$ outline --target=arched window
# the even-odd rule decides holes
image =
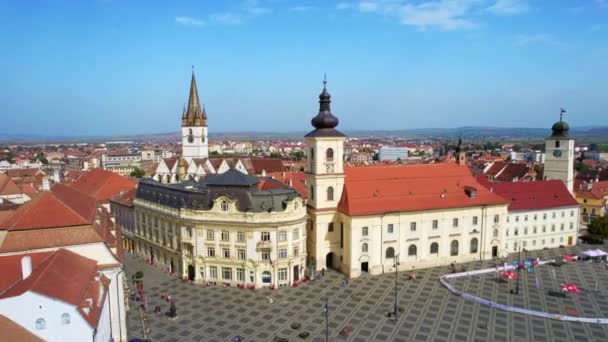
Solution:
[[[38,330],[42,330],[46,328],[46,323],[45,319],[41,318],[40,318],[36,320],[35,325],[36,329]]]
[[[334,157],[334,152],[332,148],[328,148],[326,152],[326,160],[328,161],[332,161]]]
[[[368,245],[367,243],[363,243],[362,246],[362,253],[367,253],[368,251]]]
[[[311,160],[314,159],[314,148],[311,148],[310,151],[310,158]]]
[[[386,257],[387,259],[391,258],[394,258],[395,254],[395,252],[393,247],[390,247],[386,249]]]
[[[451,243],[450,248],[450,255],[453,256],[457,256],[458,254],[458,242],[457,240],[453,240]]]
[[[201,139],[202,143],[205,143],[205,136],[203,135],[202,134]]]
[[[229,207],[227,202],[226,201],[222,201],[221,204],[221,210],[224,211],[228,211],[228,209]]]
[[[329,201],[333,201],[334,199],[334,191],[333,187],[328,187],[327,192],[327,200]]]
[[[189,143],[192,143],[193,141],[193,133],[192,129],[189,129],[188,140]]]
[[[408,256],[414,256],[414,258],[417,254],[417,246],[413,244],[408,247]]]
[[[314,200],[314,188],[311,184],[310,189],[310,196],[311,200]]]
[[[270,284],[271,282],[271,273],[268,271],[264,271],[262,274],[262,282],[265,284]]]
[[[472,238],[470,244],[470,253],[477,253],[478,251],[478,239],[476,238]]]
[[[68,313],[63,313],[61,316],[61,324],[64,325],[70,324],[71,321],[70,316]]]
[[[430,254],[438,254],[438,243],[434,242],[430,245]]]

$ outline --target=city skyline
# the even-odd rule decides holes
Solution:
[[[259,131],[306,131],[315,112],[324,72],[328,73],[328,89],[332,95],[332,106],[344,130],[435,128],[471,126],[513,127],[545,127],[559,118],[559,107],[568,109],[565,119],[572,127],[601,125],[606,101],[602,93],[608,74],[608,44],[606,38],[608,10],[606,1],[580,1],[577,8],[566,2],[498,0],[430,1],[292,2],[271,0],[222,3],[139,4],[104,1],[75,5],[61,2],[43,3],[35,7],[17,2],[6,5],[2,34],[8,53],[0,68],[7,81],[2,85],[0,100],[4,105],[0,115],[14,133],[38,135],[109,135],[177,132],[182,105],[187,99],[191,68],[194,64],[201,100],[207,108],[210,132]]]

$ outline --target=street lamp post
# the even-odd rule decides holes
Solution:
[[[398,289],[397,284],[398,276],[399,256],[399,254],[397,254],[394,259],[395,275],[395,291],[394,296],[395,294],[394,309],[394,315],[395,319],[398,319]]]
[[[519,247],[518,259],[517,272],[517,278],[515,294],[518,294],[519,292],[520,273],[521,255],[521,242],[520,240]]]
[[[325,298],[325,309],[324,307],[325,315],[325,332],[326,342],[330,341],[329,340],[328,328],[329,314],[329,309],[327,295]]]

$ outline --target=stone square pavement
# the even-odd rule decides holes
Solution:
[[[326,296],[330,307],[329,332],[331,341],[554,341],[608,341],[608,326],[565,322],[510,313],[474,303],[452,294],[437,281],[440,276],[449,272],[449,266],[415,271],[416,280],[408,281],[409,272],[399,272],[398,277],[398,293],[401,315],[398,322],[386,317],[386,313],[393,310],[395,275],[365,276],[350,280],[345,288],[341,285],[342,274],[331,270],[321,279],[302,284],[296,288],[286,287],[275,290],[262,289],[253,291],[234,288],[208,287],[184,282],[161,272],[160,268],[145,264],[141,258],[127,254],[125,268],[128,279],[138,270],[144,271],[144,290],[149,299],[146,315],[152,341],[230,341],[238,334],[246,341],[325,341],[325,323],[324,306]],[[608,271],[603,265],[591,264],[579,267],[575,264],[568,264],[559,268],[548,266],[541,268],[542,290],[536,289],[534,276],[523,275],[519,295],[508,294],[514,283],[498,284],[492,276],[459,278],[451,282],[459,288],[474,295],[508,304],[555,313],[575,312],[579,315],[597,315],[608,318]],[[577,253],[581,250],[600,247],[608,251],[608,245],[583,245],[569,248],[545,250],[525,253],[527,257],[538,256],[544,259],[552,259],[567,253]],[[131,302],[127,318],[130,339],[143,337],[138,302]],[[571,295],[564,299],[547,296],[546,291],[570,280],[583,289],[580,295]],[[168,310],[168,304],[160,299],[160,293],[166,289],[175,301],[179,318],[172,322],[163,313],[155,314],[152,309],[161,303],[163,312]],[[467,270],[494,267],[495,261],[465,263]],[[349,338],[339,333],[346,323],[352,328]],[[306,339],[297,336],[304,331],[310,334]],[[556,280],[552,281],[551,269],[555,269]],[[297,330],[291,327],[293,322],[301,325]],[[595,281],[599,283],[599,292],[595,291]]]

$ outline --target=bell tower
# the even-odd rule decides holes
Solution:
[[[345,226],[341,219],[337,209],[343,191],[345,178],[343,156],[345,135],[335,129],[340,121],[333,115],[330,108],[331,96],[325,87],[327,82],[324,78],[322,91],[319,97],[319,112],[311,121],[314,130],[305,135],[304,140],[307,149],[308,163],[306,170],[306,175],[308,191],[308,206],[309,226],[310,230],[307,249],[317,271],[323,268],[348,269],[348,265],[342,263],[344,251]]]
[[[567,111],[560,109],[560,120],[552,126],[552,135],[545,139],[545,158],[543,175],[545,180],[558,179],[562,180],[570,192],[573,193],[574,179],[574,140],[568,135],[569,125],[563,119],[563,114]]]
[[[204,107],[201,109],[195,77],[193,70],[191,81],[189,97],[187,108],[184,105],[182,116],[182,157],[189,162],[194,158],[204,158],[208,157],[208,138],[207,115]]]

